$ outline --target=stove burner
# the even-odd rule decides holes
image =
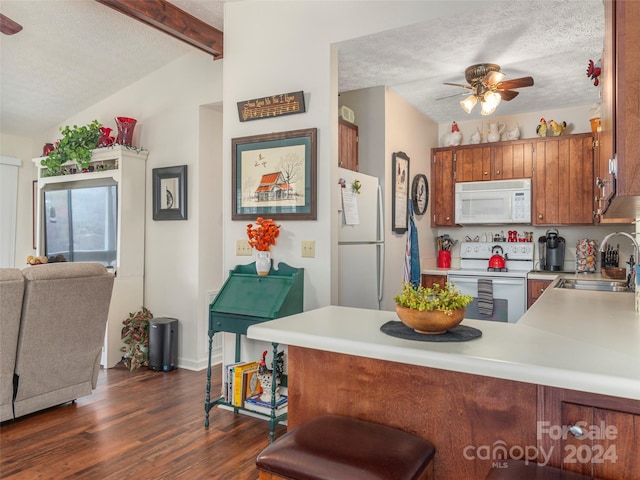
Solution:
[[[489,272],[508,272],[508,268],[500,268],[488,267],[487,270]]]

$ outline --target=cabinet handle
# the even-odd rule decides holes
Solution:
[[[488,171],[484,171],[483,174],[483,175],[487,176],[485,175],[488,175]]]
[[[496,175],[500,175],[500,170],[497,170],[496,173]]]
[[[445,220],[449,221],[450,220],[450,216],[446,216],[448,217],[445,217]]]
[[[545,290],[545,288],[541,288],[540,290],[540,294],[542,294]]]
[[[543,215],[541,214],[539,214],[538,217],[538,219],[541,219],[539,220],[543,219]]]
[[[585,435],[585,434],[584,430],[580,427],[576,425],[569,425],[568,431],[574,436],[574,437],[579,438]]]

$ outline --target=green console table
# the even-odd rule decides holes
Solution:
[[[277,271],[272,267],[268,275],[264,276],[256,275],[255,262],[247,265],[237,265],[230,273],[222,288],[209,307],[209,326],[208,330],[209,344],[205,405],[205,427],[209,427],[209,410],[216,405],[225,405],[233,408],[236,413],[244,408],[226,402],[223,396],[211,401],[211,360],[213,335],[218,332],[235,333],[235,361],[239,363],[241,355],[241,335],[246,335],[248,326],[297,313],[303,312],[304,269],[292,267],[284,263],[279,263]],[[275,417],[275,396],[276,382],[274,369],[272,387],[272,407],[269,421],[270,443],[274,438],[275,425],[286,419],[287,413]],[[272,342],[274,359],[277,352],[278,344]]]

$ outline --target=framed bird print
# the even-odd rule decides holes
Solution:
[[[232,139],[232,220],[254,219],[259,216],[283,220],[313,220],[317,219],[316,206],[316,176],[317,128],[283,132]]]
[[[409,157],[403,152],[395,152],[392,158],[393,177],[392,192],[392,232],[402,234],[408,230],[408,211],[409,189]]]
[[[173,167],[157,168],[152,169],[153,183],[153,220],[187,220],[187,165]]]

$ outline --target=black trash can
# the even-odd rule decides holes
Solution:
[[[178,333],[178,320],[173,318],[155,318],[149,321],[149,363],[148,368],[157,371],[171,371],[177,367]]]

